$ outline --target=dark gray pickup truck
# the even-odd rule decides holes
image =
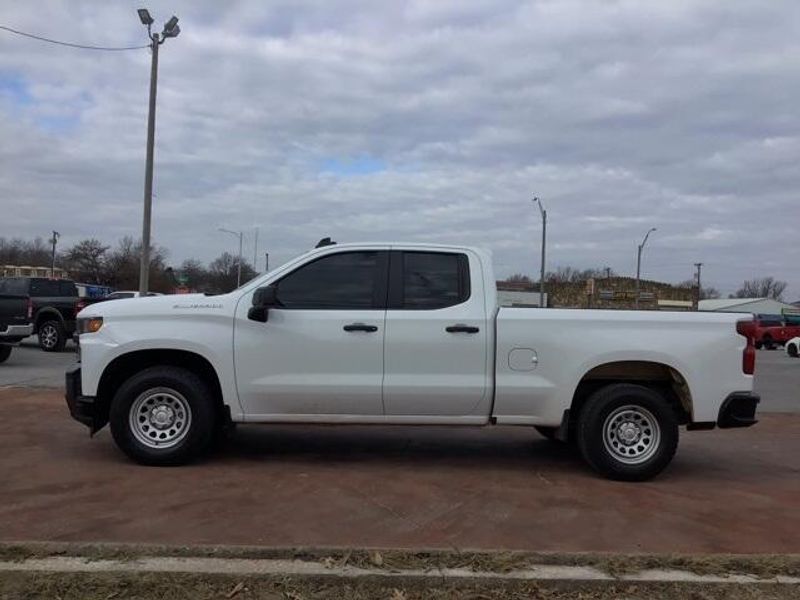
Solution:
[[[12,347],[33,333],[33,326],[31,322],[32,310],[31,302],[27,296],[7,294],[0,294],[0,363],[6,362],[11,353]]]

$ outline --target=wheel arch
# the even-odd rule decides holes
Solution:
[[[680,371],[672,365],[653,360],[614,360],[596,365],[588,369],[580,379],[574,391],[570,407],[570,420],[576,419],[588,398],[596,391],[608,385],[619,383],[628,383],[641,385],[652,388],[662,393],[675,411],[680,424],[690,423],[693,419],[693,403],[691,391],[686,379]]]
[[[34,332],[38,334],[39,327],[45,322],[49,320],[57,320],[63,324],[64,324],[64,319],[62,314],[54,308],[46,307],[39,310],[34,317],[33,321],[34,323]]]
[[[230,419],[228,410],[223,401],[222,387],[218,373],[210,361],[198,353],[186,350],[154,348],[129,351],[114,358],[104,369],[98,383],[96,401],[102,412],[103,421],[107,421],[112,399],[116,391],[122,383],[137,373],[152,366],[172,366],[186,369],[200,376],[209,386],[212,391],[215,405],[224,419]]]

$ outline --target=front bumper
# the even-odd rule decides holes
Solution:
[[[89,427],[91,436],[102,428],[107,422],[107,412],[100,405],[95,397],[82,395],[81,382],[81,368],[79,363],[67,369],[65,376],[65,398],[71,415],[75,420]]]
[[[734,392],[727,397],[720,408],[717,423],[718,427],[723,428],[749,427],[757,423],[755,416],[757,406],[760,401],[760,396],[750,392]]]

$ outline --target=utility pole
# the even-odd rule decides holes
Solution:
[[[265,255],[265,272],[266,274],[269,270],[269,252],[266,252]]]
[[[704,263],[693,263],[697,270],[696,274],[697,286],[697,308],[699,311],[699,303],[702,297],[701,288],[701,269]]]
[[[531,200],[538,205],[542,220],[541,259],[539,293],[540,293],[539,306],[540,308],[544,308],[545,304],[545,276],[546,254],[546,237],[547,213],[538,197],[535,197]]]
[[[253,257],[254,255],[253,264],[253,268],[256,273],[258,272],[257,265],[258,240],[259,229],[256,226],[255,231],[254,246],[254,250]]]
[[[241,273],[242,263],[243,255],[242,257],[243,245],[243,231],[235,231],[222,228],[218,228],[219,231],[229,233],[238,236],[239,240],[238,264],[237,267],[237,289],[241,284]]]
[[[60,233],[54,230],[52,232],[53,236],[51,240],[52,246],[51,274],[51,278],[55,278],[55,273],[56,251],[56,247],[59,236],[60,238]]]
[[[646,234],[642,242],[638,247],[637,258],[637,265],[635,299],[635,307],[638,311],[639,307],[640,285],[641,258],[643,249],[646,243],[650,233],[657,231],[657,228],[651,228]]]
[[[146,9],[138,9],[139,17],[143,25],[147,26],[148,36],[151,41],[151,66],[148,119],[145,176],[142,242],[140,261],[139,290],[140,296],[145,296],[149,288],[149,276],[153,174],[155,122],[158,62],[159,47],[167,38],[176,37],[180,32],[178,25],[178,18],[174,16],[165,24],[161,35],[151,33],[151,27],[154,21]]]

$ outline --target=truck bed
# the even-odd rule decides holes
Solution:
[[[596,367],[613,363],[640,363],[645,369],[649,362],[669,366],[684,379],[692,393],[693,421],[715,421],[721,397],[752,385],[752,376],[743,374],[740,363],[731,360],[731,355],[742,354],[747,340],[736,332],[736,321],[748,318],[741,314],[719,313],[509,308],[499,308],[496,320],[496,392],[493,411],[498,423],[533,424],[555,426],[561,422],[564,408],[569,406],[579,382]],[[706,373],[715,373],[712,379]]]

